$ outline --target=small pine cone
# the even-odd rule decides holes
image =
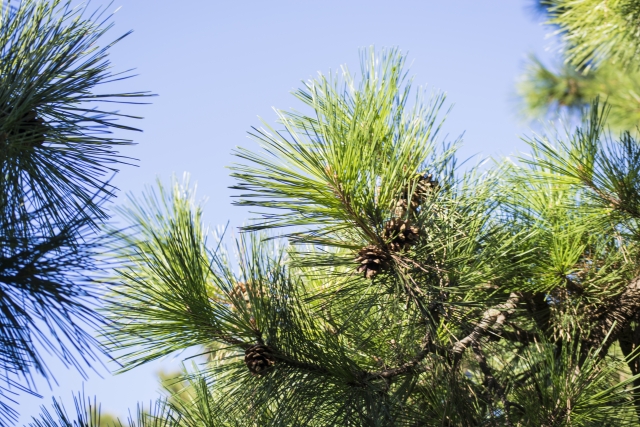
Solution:
[[[244,360],[247,367],[253,376],[260,375],[265,375],[268,371],[276,362],[276,360],[272,353],[271,349],[267,346],[262,344],[255,344],[245,350],[245,356]]]
[[[385,228],[383,232],[383,237],[387,243],[389,250],[396,252],[409,249],[417,240],[419,236],[419,228],[412,225],[410,221],[397,218],[393,218],[385,224]]]
[[[359,273],[363,273],[365,278],[370,279],[377,275],[382,270],[388,266],[389,258],[388,254],[383,250],[377,246],[373,245],[368,245],[360,250],[355,261],[359,264],[357,271]]]
[[[424,174],[426,175],[419,174],[414,181],[409,184],[409,186],[404,189],[396,205],[396,217],[402,217],[398,215],[399,207],[403,208],[405,213],[409,205],[412,210],[416,210],[420,205],[426,201],[428,194],[435,190],[440,186],[437,180],[433,178],[433,174]],[[410,195],[410,203],[407,201]]]
[[[234,286],[230,293],[231,299],[236,301],[243,300],[248,308],[252,307],[251,306],[248,290],[249,284],[244,282],[237,282]]]
[[[252,290],[252,286],[250,283],[242,282],[237,282],[234,286],[230,293],[231,300],[234,305],[241,304],[244,302],[244,306],[247,310],[251,310],[252,305],[250,301],[249,291]],[[255,322],[255,319],[251,319]]]
[[[252,305],[250,301],[249,291],[252,290],[252,286],[250,283],[242,282],[237,282],[234,286],[229,295],[232,305],[230,307],[232,311],[236,311],[238,308],[238,304],[242,307],[241,311],[248,312],[252,312]],[[257,325],[255,317],[251,316],[249,319],[250,326],[255,330],[257,330]]]
[[[418,181],[416,185],[416,191],[419,195],[423,195],[428,193],[439,188],[439,182],[433,178],[433,174],[419,175]]]

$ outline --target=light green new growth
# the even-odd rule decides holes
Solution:
[[[396,191],[419,173],[425,173],[427,164],[434,175],[444,175],[452,151],[437,153],[435,140],[440,125],[436,116],[445,99],[442,95],[435,96],[425,105],[422,91],[410,99],[411,82],[405,82],[403,67],[404,60],[398,51],[392,50],[376,57],[372,52],[363,54],[360,84],[345,67],[341,75],[320,76],[293,94],[307,107],[311,107],[312,114],[278,111],[280,131],[265,124],[265,129],[256,129],[252,135],[265,148],[260,154],[239,147],[236,155],[249,164],[233,165],[233,175],[239,182],[234,188],[241,191],[239,205],[280,209],[277,213],[265,213],[257,224],[245,228],[251,230],[271,227],[301,226],[305,232],[297,237],[302,240],[354,248],[366,241],[377,241],[381,232],[380,226],[397,197]]]
[[[640,0],[540,0],[540,4],[545,11],[548,19],[545,23],[550,25],[552,32],[561,43],[564,64],[554,70],[547,67],[535,58],[531,59],[518,87],[518,93],[522,98],[524,116],[543,118],[547,112],[556,113],[566,111],[577,113],[588,110],[589,104],[597,98],[606,101],[609,106],[608,125],[617,131],[635,129],[640,121]]]

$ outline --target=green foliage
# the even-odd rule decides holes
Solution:
[[[568,111],[578,116],[589,107],[592,101],[598,98],[606,101],[610,110],[608,117],[607,124],[617,130],[635,129],[640,120],[639,108],[640,102],[638,95],[640,91],[640,75],[635,69],[625,70],[615,64],[605,63],[585,74],[578,71],[569,63],[555,71],[546,67],[536,58],[532,58],[529,62],[526,72],[519,84],[518,91],[522,97],[524,115],[530,117],[543,117],[549,113],[555,114],[559,112]]]
[[[618,131],[635,130],[640,120],[638,113],[638,95],[640,87],[640,63],[638,59],[640,40],[638,30],[640,14],[640,2],[633,0],[604,1],[600,0],[541,0],[538,5],[546,12],[547,21],[561,45],[563,64],[553,70],[534,58],[530,60],[524,75],[518,87],[518,92],[523,101],[523,112],[526,117],[544,117],[547,112],[555,113],[567,111],[580,114],[587,110],[592,101],[598,98],[606,100],[611,110],[608,116],[608,124]]]
[[[106,218],[103,210],[96,201],[111,194],[112,189],[107,183],[119,163],[123,163],[126,159],[118,155],[115,147],[132,143],[128,141],[110,136],[112,128],[136,130],[115,121],[120,118],[134,117],[105,109],[112,103],[128,103],[144,93],[106,93],[94,91],[103,83],[127,78],[127,73],[113,73],[107,57],[109,48],[125,36],[120,37],[102,47],[98,45],[112,25],[99,11],[87,18],[82,18],[83,9],[72,8],[70,1],[56,0],[52,2],[29,0],[22,2],[14,13],[6,7],[0,18],[1,75],[0,94],[0,176],[2,188],[0,203],[0,225],[5,233],[21,237],[29,233],[51,228],[50,219],[55,223],[64,222],[80,214],[91,220]]]
[[[35,393],[29,389],[35,373],[51,380],[54,374],[46,366],[44,352],[85,374],[85,369],[96,363],[97,341],[84,329],[96,327],[103,320],[95,311],[95,298],[99,292],[95,274],[103,266],[96,257],[102,238],[97,235],[97,225],[107,217],[105,203],[114,193],[108,182],[118,166],[128,161],[117,153],[117,148],[132,142],[111,136],[113,129],[136,130],[116,120],[133,116],[110,110],[113,103],[135,103],[133,99],[147,95],[141,92],[113,93],[97,91],[109,82],[128,78],[128,72],[114,73],[108,60],[109,49],[123,37],[103,43],[106,33],[111,27],[110,18],[100,10],[91,13],[84,7],[74,7],[70,1],[57,0],[49,1],[24,0],[20,2],[3,2],[0,11],[0,365],[3,372],[3,383],[0,387],[0,423],[11,422],[17,416],[11,405],[16,393]]]
[[[293,94],[306,106],[312,108],[313,114],[278,111],[279,123],[284,129],[278,132],[270,127],[256,130],[252,135],[265,148],[260,154],[241,148],[236,152],[238,157],[250,163],[232,166],[233,175],[240,182],[234,188],[243,191],[239,205],[281,209],[277,214],[265,213],[257,224],[245,228],[248,230],[293,226],[310,229],[296,236],[298,240],[353,248],[364,242],[377,242],[381,233],[380,224],[387,218],[400,189],[419,173],[423,173],[428,159],[432,169],[428,172],[444,179],[451,161],[451,149],[437,155],[435,139],[439,128],[437,114],[444,101],[443,95],[437,95],[426,105],[422,91],[417,95],[413,106],[407,105],[410,100],[410,83],[404,85],[403,60],[399,52],[392,50],[378,57],[371,53],[363,55],[361,71],[363,78],[359,86],[346,68],[342,76],[321,76]]]
[[[416,426],[420,425],[475,426],[564,426],[637,425],[635,390],[640,386],[636,332],[640,295],[638,235],[637,231],[639,143],[628,133],[615,140],[603,131],[607,109],[595,104],[583,125],[554,142],[542,137],[532,139],[533,154],[519,166],[506,164],[488,172],[458,170],[452,147],[437,150],[435,117],[442,98],[430,107],[406,105],[410,90],[401,84],[403,58],[396,50],[380,55],[371,52],[363,56],[363,77],[359,84],[345,71],[344,91],[338,77],[318,78],[296,94],[315,114],[281,113],[279,122],[287,131],[258,130],[263,152],[236,151],[244,163],[232,167],[243,204],[262,208],[262,216],[235,239],[233,254],[226,247],[227,238],[219,234],[211,244],[188,179],[167,189],[160,184],[121,210],[129,225],[115,235],[120,243],[112,248],[118,263],[112,297],[104,311],[111,321],[104,338],[126,370],[178,351],[200,346],[207,361],[165,382],[173,420],[183,426]],[[400,233],[413,233],[410,240],[399,240]],[[370,275],[360,267],[375,264]]]
[[[341,75],[319,76],[294,93],[305,111],[279,112],[278,129],[268,125],[251,133],[263,150],[236,150],[240,163],[232,166],[241,205],[259,208],[259,217],[230,242],[223,232],[211,239],[188,179],[166,188],[160,183],[119,210],[128,227],[109,230],[113,274],[111,292],[105,299],[104,342],[125,371],[177,352],[197,348],[207,360],[163,381],[169,396],[129,419],[130,426],[600,426],[631,426],[640,423],[640,180],[640,145],[634,133],[607,134],[605,124],[626,128],[637,121],[633,108],[637,47],[637,1],[542,1],[565,43],[568,67],[557,75],[535,61],[523,88],[530,110],[540,111],[550,105],[588,110],[580,125],[563,136],[531,138],[532,156],[485,171],[456,167],[455,144],[439,143],[441,94],[428,101],[421,90],[414,98],[399,50],[363,53],[360,82],[345,67]],[[90,46],[106,29],[70,19],[65,8],[60,21],[46,20],[59,4],[26,2],[9,19],[4,12],[0,34],[17,34],[0,67],[9,88],[2,122],[5,197],[0,214],[5,235],[0,272],[12,304],[0,319],[0,361],[26,376],[32,369],[46,374],[45,366],[30,346],[35,324],[44,323],[61,339],[50,346],[69,362],[64,342],[73,341],[80,351],[89,340],[70,318],[99,319],[80,301],[91,296],[90,286],[80,292],[71,275],[93,269],[93,244],[78,238],[104,215],[100,202],[109,196],[105,162],[118,162],[110,146],[128,142],[87,134],[94,124],[107,131],[116,115],[81,106],[102,98],[88,90],[107,77],[104,50],[90,51]],[[75,414],[69,415],[57,401],[32,426],[97,426],[101,421],[96,404],[77,397]],[[60,156],[58,169],[37,162],[47,151]],[[608,107],[590,100],[607,95]],[[30,298],[36,302],[19,307],[14,301]],[[103,95],[114,99],[137,94]]]
[[[600,62],[605,61],[635,68],[639,67],[638,56],[640,49],[640,39],[638,35],[638,28],[640,24],[640,2],[636,0],[550,0],[545,2],[549,16],[549,23],[556,25],[558,29],[558,33],[567,46],[566,55],[567,61],[575,67],[586,69]]]
[[[159,401],[152,405],[147,409],[138,404],[135,414],[131,414],[126,422],[102,412],[95,399],[87,398],[82,393],[74,396],[74,412],[67,411],[63,404],[54,398],[51,409],[43,405],[40,417],[33,417],[29,427],[155,427],[169,427],[176,426],[180,417],[172,413],[170,408],[165,402]]]
[[[29,379],[34,373],[48,377],[52,376],[41,353],[44,350],[60,359],[63,363],[83,371],[82,366],[95,359],[96,344],[92,336],[83,329],[87,326],[99,324],[101,318],[94,310],[94,299],[98,292],[95,282],[88,274],[98,268],[95,258],[99,240],[91,236],[91,228],[83,221],[76,219],[72,223],[62,226],[55,235],[32,235],[28,241],[20,245],[12,245],[10,240],[0,239],[0,307],[0,365],[8,378]],[[79,236],[86,240],[78,245]]]

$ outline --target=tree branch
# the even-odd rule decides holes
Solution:
[[[317,373],[325,375],[332,375],[330,371],[323,367],[319,365],[312,363],[300,361],[295,359],[291,356],[275,351],[273,355],[277,360],[282,362],[289,366],[300,369]]]
[[[344,193],[341,185],[337,182],[337,178],[334,171],[334,175],[332,178],[328,173],[327,176],[328,180],[327,184],[342,204],[344,208],[351,217],[351,218],[361,229],[368,236],[370,240],[376,244],[380,243],[380,239],[361,218],[354,210],[347,194]],[[330,166],[328,172],[330,172]]]
[[[415,372],[423,372],[427,370],[427,368],[418,368],[418,366],[426,357],[429,353],[433,352],[433,347],[431,339],[431,335],[428,331],[423,340],[423,344],[421,350],[417,353],[413,359],[395,368],[372,372],[368,372],[365,377],[366,380],[381,378],[388,380],[398,376]]]
[[[420,368],[418,366],[421,361],[429,354],[429,351],[422,351],[417,354],[415,358],[395,368],[372,372],[367,372],[363,379],[366,381],[378,378],[389,380],[398,376],[418,372],[424,372],[428,369],[424,367]]]
[[[501,330],[508,316],[513,313],[521,299],[521,295],[516,293],[511,293],[506,302],[488,310],[484,313],[483,317],[470,334],[454,344],[452,351],[455,357],[459,359],[466,349],[470,346],[478,342],[481,338],[487,334],[489,328],[493,326],[493,330]]]
[[[590,178],[581,179],[585,185],[589,188],[599,197],[610,204],[610,206],[617,210],[625,212],[630,215],[636,218],[640,218],[640,211],[626,204],[620,199],[612,196],[606,193],[597,187]]]
[[[640,374],[640,359],[636,356],[634,358],[634,352],[637,352],[638,346],[640,346],[640,327],[638,327],[636,322],[636,327],[633,327],[630,323],[622,332],[619,341],[621,350],[627,359],[626,362],[632,374],[636,375]],[[637,393],[633,393],[634,404],[637,416],[640,418],[640,397]],[[633,385],[638,389],[640,389],[640,379],[633,380]],[[638,318],[637,314],[634,320],[638,322]]]
[[[538,330],[545,334],[546,334],[550,326],[550,308],[546,299],[546,295],[542,292],[534,293],[525,292],[523,295],[527,310],[531,315],[536,324]]]

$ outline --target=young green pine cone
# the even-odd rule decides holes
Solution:
[[[234,286],[230,293],[230,298],[234,301],[243,301],[248,309],[251,307],[248,289],[249,284],[244,282],[237,282]]]

